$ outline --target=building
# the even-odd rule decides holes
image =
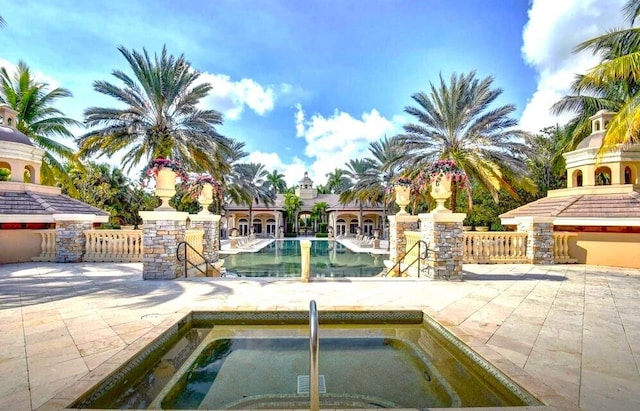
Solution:
[[[640,144],[628,144],[598,156],[607,125],[615,113],[602,110],[591,117],[592,127],[592,134],[581,142],[574,151],[565,154],[568,188],[549,191],[547,197],[510,211],[500,216],[503,225],[512,226],[517,224],[517,219],[521,217],[530,217],[548,219],[553,223],[554,231],[568,231],[574,233],[569,243],[569,253],[580,263],[626,267],[640,268],[640,259],[636,256],[640,249]]]
[[[109,217],[107,212],[61,194],[61,188],[40,185],[40,171],[44,150],[34,146],[29,138],[15,128],[17,112],[6,105],[0,105],[0,168],[8,169],[11,173],[9,181],[0,181],[0,263],[24,262],[39,258],[46,247],[46,242],[50,239],[56,243],[47,245],[56,252],[51,258],[58,262],[73,262],[80,261],[84,244],[84,230],[92,227],[94,223],[107,222]]]
[[[315,203],[325,202],[327,206],[326,222],[335,235],[352,236],[356,234],[358,227],[362,227],[362,235],[373,236],[376,228],[382,233],[385,226],[385,213],[382,205],[371,206],[366,204],[361,207],[356,202],[341,205],[338,194],[318,194],[317,189],[313,187],[313,182],[306,171],[295,192],[302,202],[302,206],[297,214],[296,223],[296,232],[300,235],[312,235],[318,231],[318,224],[311,222],[312,209]],[[254,204],[251,209],[251,214],[248,206],[244,205],[232,204],[228,206],[223,222],[228,231],[234,228],[238,229],[240,235],[248,235],[252,227],[257,237],[276,237],[285,224],[286,213],[284,205],[284,195],[278,194],[273,205],[269,207],[263,203]]]

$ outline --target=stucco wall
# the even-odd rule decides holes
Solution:
[[[19,229],[21,230],[0,230],[0,264],[20,262],[30,262],[32,258],[41,254],[41,238],[40,234],[35,233],[30,230]]]
[[[570,256],[578,259],[578,263],[597,265],[603,265],[621,267],[640,268],[640,234],[636,233],[577,233],[578,235],[570,240],[569,246],[570,250]]]

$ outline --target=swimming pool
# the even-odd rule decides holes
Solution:
[[[308,323],[309,313],[294,311],[272,312],[193,312],[181,320],[114,373],[99,383],[71,404],[69,408],[124,409],[308,409],[309,395],[300,379],[308,373]],[[320,311],[320,338],[320,404],[321,408],[383,408],[468,407],[541,405],[538,400],[481,357],[432,319],[420,311]]]
[[[224,265],[228,275],[247,277],[299,277],[301,272],[301,249],[299,240],[276,240],[258,252],[226,255],[220,254],[225,261]],[[354,253],[337,241],[317,240],[311,240],[311,277],[372,277],[383,271],[385,255],[372,255],[368,253]]]

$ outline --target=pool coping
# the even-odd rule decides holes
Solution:
[[[43,409],[59,409],[67,411],[77,410],[68,407],[94,389],[108,377],[123,371],[123,366],[140,355],[143,351],[152,349],[161,342],[162,337],[169,338],[172,327],[176,329],[184,325],[184,320],[196,313],[216,313],[220,315],[247,312],[269,314],[292,312],[305,312],[296,310],[281,310],[267,309],[257,310],[253,307],[239,307],[232,309],[222,309],[211,311],[189,308],[185,308],[174,313],[160,323],[138,339],[75,382],[60,391],[42,406]],[[504,410],[521,410],[525,409],[546,410],[560,409],[565,410],[579,410],[581,409],[564,397],[558,394],[555,390],[513,363],[491,348],[460,328],[448,322],[429,310],[420,309],[410,310],[371,309],[359,310],[352,307],[330,307],[322,312],[394,312],[407,311],[420,312],[437,324],[467,346],[482,359],[492,365],[544,404],[539,406],[460,408],[460,410],[487,409]],[[458,408],[445,408],[449,410]]]

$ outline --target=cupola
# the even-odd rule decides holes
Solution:
[[[44,152],[42,149],[34,146],[30,139],[16,128],[17,122],[17,112],[7,105],[0,105],[0,168],[5,168],[10,170],[11,174],[10,181],[23,183],[21,182],[39,184],[40,180],[40,169]]]

